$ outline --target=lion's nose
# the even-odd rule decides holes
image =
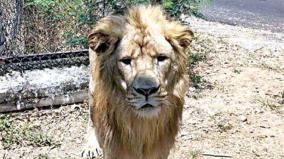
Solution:
[[[145,96],[148,96],[155,93],[159,90],[160,86],[156,86],[158,87],[143,88],[135,88],[134,86],[134,89],[136,92]]]

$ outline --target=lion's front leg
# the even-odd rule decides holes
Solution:
[[[81,156],[84,158],[101,158],[103,154],[103,152],[99,144],[98,140],[98,136],[97,136],[94,124],[94,121],[92,120],[92,116],[94,112],[93,113],[94,99],[92,95],[91,96],[92,91],[89,95],[89,105],[90,109],[89,114],[89,119],[87,127],[87,134],[85,139],[86,141],[86,143],[82,152]]]
[[[101,149],[97,138],[95,129],[93,123],[91,119],[89,119],[87,130],[86,141],[86,143],[82,152],[81,156],[84,158],[102,158],[103,153],[102,149]]]

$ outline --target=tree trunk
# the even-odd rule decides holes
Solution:
[[[0,57],[1,57],[3,53],[4,55],[5,43],[6,39],[5,38],[5,31],[4,24],[3,26],[4,21],[2,17],[2,12],[0,9]]]

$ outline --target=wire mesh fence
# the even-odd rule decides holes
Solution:
[[[89,28],[100,18],[111,10],[107,10],[105,5],[106,1],[86,0],[5,0],[1,0],[0,7],[0,76],[12,70],[21,71],[33,69],[37,69],[75,65],[88,64],[88,55],[86,50],[86,39]]]
[[[81,49],[85,48],[83,36],[85,38],[88,31],[89,22],[88,24],[87,21],[91,21],[89,15],[91,15],[87,9],[93,7],[88,7],[89,3],[99,4],[97,2],[77,0],[73,1],[61,1],[64,3],[60,3],[60,0],[1,0],[1,6],[0,14],[1,18],[0,29],[1,29],[0,36],[0,43],[1,47],[0,52],[0,57],[11,57],[24,55],[63,51],[69,51]],[[83,18],[86,22],[81,22]],[[92,19],[93,23],[97,20]],[[101,5],[96,5],[97,7]]]
[[[121,11],[131,4],[131,1],[115,0],[1,0],[0,7],[0,30],[1,28],[0,37],[0,57],[6,57],[45,53],[49,52],[68,51],[76,50],[86,48],[86,37],[89,29],[97,20],[106,15]]]
[[[1,0],[0,7],[0,76],[12,70],[21,71],[33,69],[40,69],[48,67],[56,67],[85,64],[84,65],[88,64],[88,55],[86,50],[87,46],[87,42],[86,39],[88,31],[95,22],[102,17],[113,12],[114,10],[118,11],[124,9],[128,3],[120,3],[114,1],[98,0]],[[38,56],[38,55],[46,54],[43,56]]]
[[[144,3],[147,4],[161,4],[172,16],[189,13],[195,13],[198,9],[198,5],[211,0],[0,0],[0,74],[8,73],[10,69],[19,71],[29,69],[36,69],[40,68],[61,66],[65,64],[79,63],[86,64],[87,52],[83,50],[87,48],[87,35],[91,27],[95,24],[98,19],[110,14],[122,14],[128,6]],[[51,56],[48,61],[36,56],[36,55],[48,53],[45,57]],[[80,52],[85,55],[85,59],[76,57],[74,52]],[[56,56],[51,55],[55,52],[57,52]],[[69,53],[68,58],[63,59]],[[61,57],[65,62],[61,61]],[[53,58],[56,57],[57,61]]]

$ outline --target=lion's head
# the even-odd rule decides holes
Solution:
[[[90,49],[90,57],[92,77],[96,82],[96,88],[99,84],[100,88],[108,92],[108,98],[111,98],[110,102],[119,98],[124,102],[126,107],[128,107],[139,115],[145,117],[153,117],[158,115],[162,107],[170,104],[170,98],[173,96],[177,98],[183,98],[188,84],[186,68],[187,64],[187,58],[186,51],[193,38],[193,34],[190,29],[176,22],[167,20],[160,7],[135,7],[130,9],[127,16],[109,16],[100,20],[92,31],[88,38]]]

